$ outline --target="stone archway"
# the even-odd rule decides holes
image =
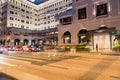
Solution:
[[[24,39],[23,43],[25,44],[23,45],[28,45],[29,41],[28,39]]]
[[[70,44],[71,42],[71,33],[68,31],[66,31],[63,35],[63,43],[66,44]]]
[[[37,40],[32,40],[31,43],[31,45],[35,45],[36,41]]]
[[[78,43],[81,44],[86,44],[90,41],[91,37],[90,33],[89,35],[87,29],[81,29],[78,34]]]
[[[15,47],[16,46],[20,45],[20,39],[15,39],[14,42]]]

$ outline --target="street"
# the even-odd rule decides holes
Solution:
[[[6,55],[0,54],[0,73],[3,73],[12,77],[16,79],[17,80],[120,80],[120,56],[110,56],[106,55],[90,54],[73,54],[67,53],[69,54],[64,55],[48,57],[48,58],[43,55],[36,54],[32,55],[26,54],[8,55]],[[1,77],[0,80],[2,80]]]

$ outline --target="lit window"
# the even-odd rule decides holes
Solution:
[[[96,8],[96,14],[97,12],[96,16],[108,15],[106,14],[108,14],[108,10],[107,3],[105,3],[103,4],[97,5]]]
[[[86,19],[87,18],[86,9],[87,8],[80,8],[82,9],[78,9],[78,17],[79,21],[81,19]]]

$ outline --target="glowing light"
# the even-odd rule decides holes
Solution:
[[[30,0],[28,1],[35,2],[35,0],[34,0]]]

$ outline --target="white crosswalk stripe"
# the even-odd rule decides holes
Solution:
[[[19,60],[12,59],[3,57],[0,57],[0,59],[12,60],[15,60],[13,61],[18,62],[30,64],[31,62]]]
[[[2,61],[0,61],[0,64],[6,65],[12,67],[18,66],[10,63],[9,63]]]
[[[42,60],[29,58],[20,57],[14,56],[16,57],[12,56],[8,56],[11,58],[23,59],[28,60],[37,61],[41,62],[39,61],[44,61]]]

